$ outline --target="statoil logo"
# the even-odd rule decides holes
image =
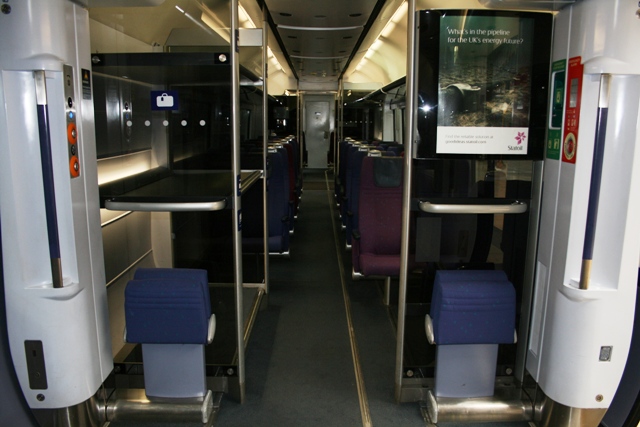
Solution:
[[[514,139],[517,141],[517,145],[508,145],[508,150],[511,151],[524,151],[524,146],[522,145],[526,138],[525,132],[517,132],[517,134]]]

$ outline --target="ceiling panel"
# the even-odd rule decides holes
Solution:
[[[359,42],[368,28],[368,24],[372,14],[376,15],[386,0],[324,0],[311,2],[298,0],[265,0],[268,9],[286,55],[289,59],[300,82],[335,82],[343,72],[351,56],[359,46]]]

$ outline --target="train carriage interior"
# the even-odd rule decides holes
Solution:
[[[640,2],[629,0],[2,0],[0,7],[0,291],[0,426],[49,427],[275,426],[640,427],[640,349],[639,304],[640,238],[640,61],[632,42],[640,37]]]

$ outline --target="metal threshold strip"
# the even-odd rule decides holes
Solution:
[[[336,226],[335,218],[331,214],[331,220],[338,264],[340,272],[341,283],[346,312],[346,316],[355,375],[363,427],[372,427],[372,423],[368,400],[362,372],[359,354],[353,324],[351,312],[351,305],[349,296],[345,281],[345,270],[340,253],[341,249],[338,236],[338,230]],[[329,204],[331,207],[332,201],[328,178],[325,171],[325,178],[327,193]]]

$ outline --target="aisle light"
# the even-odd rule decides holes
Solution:
[[[360,71],[364,65],[364,63],[376,53],[384,43],[384,39],[388,38],[395,28],[397,24],[406,18],[408,7],[407,1],[405,0],[399,7],[381,31],[376,39],[371,45],[357,66],[355,71]]]
[[[201,17],[202,22],[212,29],[221,37],[226,41],[230,43],[230,36],[228,24],[223,23],[209,8],[201,4],[199,8],[203,11]],[[242,28],[258,28],[255,24],[246,10],[241,4],[238,4],[238,10],[239,26]],[[267,47],[269,60],[273,59],[276,68],[285,74],[287,73],[273,53],[270,47]],[[176,8],[187,15],[183,10],[176,6]]]

